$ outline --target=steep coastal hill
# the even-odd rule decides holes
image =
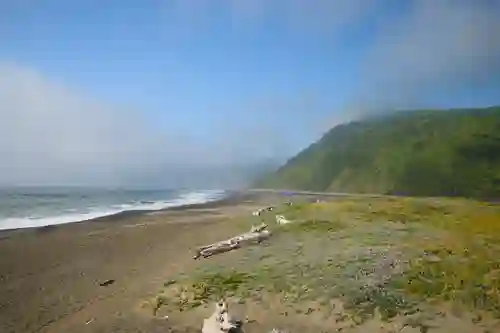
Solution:
[[[275,172],[260,179],[255,185],[259,187],[264,187],[326,191],[436,196],[500,197],[500,107],[475,109],[431,110],[407,111],[394,113],[339,125],[333,128],[318,141],[292,158]]]

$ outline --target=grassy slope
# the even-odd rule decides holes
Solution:
[[[449,308],[461,319],[459,325],[468,332],[480,327],[486,331],[500,327],[493,318],[500,316],[500,206],[468,200],[393,198],[360,199],[350,198],[326,202],[297,204],[291,207],[280,207],[278,212],[295,221],[293,225],[279,226],[274,224],[274,212],[264,217],[274,234],[267,244],[245,248],[205,260],[199,268],[179,276],[170,276],[176,280],[167,282],[154,303],[171,315],[182,311],[189,314],[190,321],[198,309],[222,296],[243,300],[251,321],[257,320],[253,329],[251,323],[248,332],[259,332],[277,325],[295,331],[312,331],[363,328],[375,319],[378,324],[388,322],[392,325],[419,327],[420,332],[426,332],[429,327],[443,325],[445,331],[452,329],[447,322]],[[240,218],[237,222],[242,224],[242,231],[258,219]]]
[[[322,139],[291,159],[275,173],[266,177],[256,185],[260,187],[291,188],[324,191],[387,193],[430,196],[440,195],[451,196],[489,197],[500,195],[500,107],[480,109],[440,111],[409,111],[363,121],[340,125],[329,131]]]

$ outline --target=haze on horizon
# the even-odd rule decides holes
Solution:
[[[0,1],[0,185],[166,186],[206,186],[224,186],[244,183],[253,168],[263,163],[276,164],[295,154],[336,124],[379,112],[407,108],[488,106],[500,103],[500,33],[500,2],[491,0],[266,0],[161,0],[141,3],[130,0],[101,2],[96,0],[21,0],[14,2]]]

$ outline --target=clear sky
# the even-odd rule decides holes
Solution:
[[[395,108],[478,106],[500,104],[499,66],[500,62],[500,2],[490,0],[115,0],[0,0],[0,157],[4,162],[0,174],[0,183],[124,182],[133,173],[136,180],[146,172],[159,174],[168,169],[258,162],[267,158],[283,159],[302,149],[334,125],[363,115]]]

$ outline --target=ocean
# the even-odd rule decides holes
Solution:
[[[188,191],[184,190],[113,190],[78,188],[46,187],[24,188],[0,188],[0,230],[43,226],[82,221],[116,214],[127,211],[155,211],[171,207],[208,202],[221,199],[226,195],[226,191],[220,190]]]

